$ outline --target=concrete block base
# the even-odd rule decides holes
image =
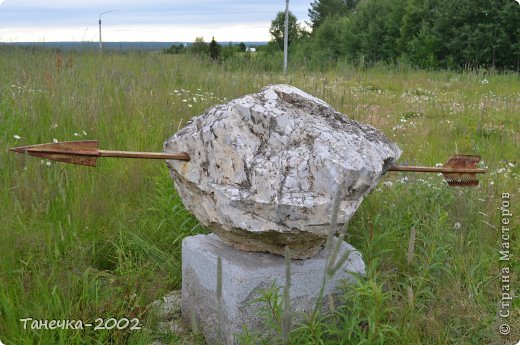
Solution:
[[[274,283],[280,287],[285,285],[285,266],[283,257],[266,253],[240,251],[224,243],[215,234],[199,235],[184,238],[182,245],[182,296],[181,303],[182,315],[188,322],[196,325],[198,329],[204,336],[208,344],[235,344],[246,325],[249,330],[263,330],[264,321],[258,314],[259,304],[252,301],[260,296],[258,289],[267,289]],[[296,313],[311,311],[320,289],[326,264],[326,254],[323,249],[318,255],[309,259],[291,261],[291,308]],[[346,252],[350,253],[341,270],[326,284],[325,295],[335,294],[339,289],[341,280],[352,279],[352,273],[364,274],[365,266],[360,253],[348,243],[342,242],[339,257]],[[217,257],[222,259],[222,296],[219,303],[217,296]]]

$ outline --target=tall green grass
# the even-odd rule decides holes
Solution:
[[[92,52],[66,53],[65,62],[70,56],[72,64],[59,66],[54,51],[0,48],[0,240],[0,340],[7,344],[148,344],[157,336],[147,331],[60,331],[23,329],[22,318],[92,320],[98,317],[140,317],[145,326],[154,322],[147,304],[181,285],[180,243],[185,236],[205,231],[183,207],[163,162],[99,159],[97,169],[42,161],[8,152],[9,147],[60,140],[99,139],[103,149],[160,151],[163,142],[189,119],[213,105],[258,90],[269,83],[290,83],[324,100],[353,119],[373,124],[396,142],[404,151],[401,161],[432,165],[443,162],[453,153],[481,154],[490,173],[482,178],[480,187],[472,189],[449,189],[439,176],[389,174],[378,188],[366,198],[351,223],[346,239],[361,251],[367,265],[367,276],[345,289],[346,304],[310,323],[293,325],[293,332],[284,338],[293,343],[396,344],[476,344],[502,341],[496,328],[500,284],[498,259],[500,194],[506,192],[512,193],[512,214],[519,214],[520,81],[517,75],[481,71],[461,73],[420,71],[404,67],[377,66],[363,70],[345,64],[322,72],[309,72],[292,65],[289,76],[259,68],[255,63],[213,64],[181,56],[135,53],[102,55]],[[413,261],[406,260],[411,228],[416,228]],[[511,318],[513,333],[509,342],[520,338],[520,318]],[[510,270],[520,272],[518,261],[513,255]],[[518,237],[513,231],[512,248],[519,248]],[[519,273],[512,274],[515,285]]]

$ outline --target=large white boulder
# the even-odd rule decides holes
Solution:
[[[286,244],[294,258],[306,258],[315,255],[323,245],[329,231],[335,195],[342,190],[336,221],[340,224],[348,222],[365,196],[374,188],[385,171],[401,155],[401,150],[372,126],[354,121],[336,111],[329,104],[294,87],[286,85],[270,85],[260,91],[211,108],[201,115],[192,119],[186,126],[165,142],[164,152],[188,152],[191,158],[190,162],[169,160],[167,164],[176,187],[186,208],[192,212],[202,224],[226,242],[242,250],[283,254]]]

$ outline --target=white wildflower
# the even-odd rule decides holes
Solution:
[[[82,132],[84,136],[87,136],[87,134],[85,130],[82,131]]]
[[[50,161],[47,161],[46,164],[49,168],[52,164]]]
[[[58,125],[59,124],[55,123],[51,126],[51,129],[54,129],[58,127]]]
[[[20,136],[15,134],[14,136],[13,134],[13,138],[17,140],[21,139],[21,137]]]
[[[514,167],[515,165],[513,163],[509,162],[508,164],[510,167]]]
[[[188,104],[188,107],[191,108],[192,106],[192,104]]]
[[[457,230],[461,228],[461,224],[460,222],[456,222],[453,227],[456,231]]]
[[[55,138],[53,138],[53,142],[56,143],[58,143],[58,140]]]
[[[182,102],[187,102],[187,99],[183,99]]]
[[[489,81],[486,79],[484,79],[480,81],[480,84],[484,85],[485,84],[489,84]]]
[[[73,134],[73,135],[77,137],[78,136],[80,136],[80,134],[76,132]]]
[[[384,183],[383,181],[383,185],[387,187],[391,187],[393,186],[393,182],[389,181],[385,181]]]
[[[437,163],[436,162],[435,167],[441,167],[444,165],[441,163]]]

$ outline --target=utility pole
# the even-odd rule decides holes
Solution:
[[[110,10],[99,14],[99,48],[100,52],[101,52],[103,48],[102,39],[102,21],[101,19],[102,15],[115,11],[116,10]]]
[[[288,17],[289,0],[286,0],[285,18],[284,29],[284,66],[283,73],[285,74],[287,73],[288,55],[288,28],[289,22]]]

